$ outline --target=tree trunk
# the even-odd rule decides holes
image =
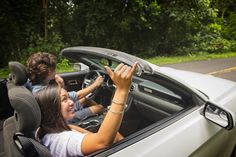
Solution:
[[[43,4],[44,16],[44,37],[46,41],[48,37],[48,29],[47,25],[48,17],[47,18],[48,14],[47,16],[48,10],[48,0],[42,0]]]

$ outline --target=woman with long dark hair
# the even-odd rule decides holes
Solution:
[[[75,112],[74,103],[70,98],[66,90],[58,86],[49,86],[42,90],[37,93],[35,97],[37,101],[40,106],[42,117],[40,128],[38,132],[38,136],[42,143],[47,147],[48,147],[53,157],[59,157],[82,156],[87,155],[101,149],[108,147],[115,142],[119,141],[123,138],[118,132],[123,116],[125,108],[125,104],[128,96],[129,89],[131,84],[132,76],[133,75],[137,65],[137,62],[131,67],[123,64],[119,64],[113,72],[109,67],[105,67],[108,74],[113,81],[116,86],[116,90],[112,99],[112,103],[99,129],[96,133],[92,133],[77,126],[67,125],[66,121],[74,116]]]

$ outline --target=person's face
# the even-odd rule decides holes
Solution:
[[[67,91],[65,89],[61,88],[61,92],[60,96],[61,100],[61,112],[64,119],[65,120],[69,120],[73,118],[75,114],[75,110],[74,103],[70,98]]]

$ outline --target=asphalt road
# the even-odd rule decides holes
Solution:
[[[176,69],[178,69],[196,72],[207,74],[210,74],[215,76],[218,77],[234,81],[236,82],[236,57],[231,57],[233,58],[221,59],[214,59],[203,61],[198,61],[183,63],[175,64],[161,65],[163,66],[172,67]]]

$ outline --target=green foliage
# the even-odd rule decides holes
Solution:
[[[3,78],[7,79],[10,71],[8,68],[3,68],[1,69],[0,70],[0,78],[2,78],[3,80]]]
[[[225,26],[223,28],[223,35],[228,39],[232,40],[236,40],[236,11],[234,14],[233,12],[227,17],[227,21],[225,22]]]
[[[70,63],[67,59],[61,59],[59,63],[57,65],[57,73],[69,72],[73,71],[73,69]]]
[[[211,1],[209,0],[191,1],[180,0],[176,1],[164,1],[161,5],[162,8],[161,13],[160,27],[159,40],[160,44],[157,49],[163,54],[184,54],[188,52],[191,48],[195,34],[199,32],[209,23],[214,20],[217,14],[217,9],[211,7]]]
[[[40,32],[40,26],[38,23],[41,15],[38,11],[40,6],[37,2],[29,0],[14,1],[2,0],[0,2],[0,37],[1,35],[0,42],[0,48],[1,52],[0,63],[0,67],[2,67],[6,66],[9,60],[18,60],[19,57],[20,59],[22,54],[21,50],[26,47],[25,40],[28,36],[29,31],[30,32]]]
[[[69,28],[64,39],[72,45],[84,45],[97,46],[117,49],[132,53],[133,52],[139,53],[153,45],[153,34],[155,33],[155,29],[160,13],[160,7],[156,1],[148,1],[148,2],[140,0],[130,1],[119,1],[115,2],[110,0],[106,1],[74,1],[73,6],[70,11],[70,16],[72,21],[66,21],[63,27]],[[70,37],[66,37],[69,33]]]
[[[106,0],[100,1],[94,0],[90,1],[74,0],[66,0],[48,1],[47,11],[46,13],[41,1],[33,1],[29,0],[13,1],[2,0],[0,3],[0,17],[1,21],[0,26],[1,43],[0,48],[2,54],[0,60],[0,67],[6,67],[8,60],[19,60],[24,62],[31,53],[39,51],[47,51],[58,55],[61,49],[67,46],[75,46],[79,45],[94,46],[116,49],[140,56],[147,57],[161,55],[165,56],[176,55],[186,55],[190,52],[199,53],[203,50],[211,53],[218,52],[232,51],[236,50],[236,4],[234,0],[226,0],[222,1],[210,0],[200,0],[196,1],[176,0],[167,1],[161,0],[135,0],[131,1],[127,0],[121,1]],[[45,32],[49,32],[46,38]]]
[[[21,62],[23,62],[24,63],[30,55],[36,52],[48,52],[53,54],[57,56],[60,52],[60,51],[65,45],[61,42],[61,38],[58,34],[54,33],[52,33],[46,41],[42,36],[32,34],[26,41],[30,42],[28,44],[29,46],[25,49],[22,50],[22,54]]]
[[[203,28],[205,29],[203,29],[201,32],[199,32],[195,35],[193,39],[194,43],[191,50],[195,52],[202,51],[213,53],[214,52],[225,52],[234,51],[235,49],[235,41],[231,40],[228,39],[223,37],[222,29],[223,27],[224,26],[219,23],[212,23]]]

